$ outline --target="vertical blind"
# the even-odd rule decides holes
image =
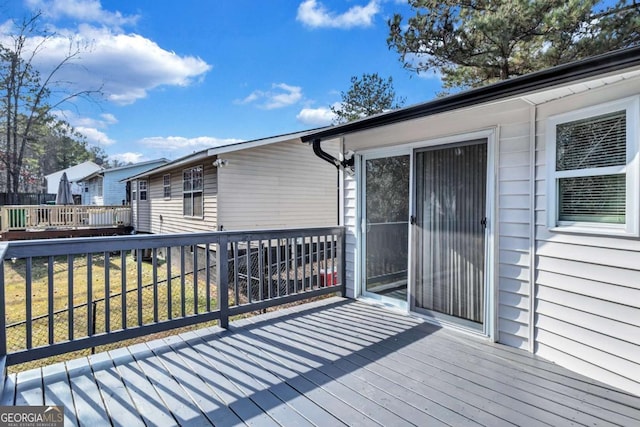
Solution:
[[[484,317],[484,265],[485,261],[484,226],[483,220],[486,212],[486,180],[487,146],[485,140],[481,143],[476,143],[416,153],[416,233],[416,307],[480,323]]]

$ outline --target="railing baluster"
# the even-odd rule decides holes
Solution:
[[[137,318],[138,326],[141,326],[143,323],[143,315],[142,292],[143,290],[142,285],[142,261],[143,249],[137,249],[136,252],[137,281]]]
[[[125,330],[127,329],[127,293],[126,260],[126,251],[122,250],[120,253],[121,279],[121,309],[122,329]]]
[[[267,260],[268,266],[267,264],[268,276],[268,286],[267,290],[268,298],[271,299],[272,297],[273,278],[272,265],[272,249],[271,240],[270,238],[267,242]]]
[[[205,259],[206,259],[205,279],[206,281],[206,311],[209,312],[211,311],[211,256],[210,245],[208,242],[205,247],[206,253]]]
[[[47,265],[47,278],[48,308],[48,343],[53,345],[54,341],[54,257],[49,255]]]
[[[298,247],[297,238],[294,237],[292,240],[293,244],[294,254],[293,253],[294,264],[293,269],[294,267],[294,292],[297,293],[299,292],[299,288],[298,259]]]
[[[110,296],[111,292],[110,279],[110,252],[106,251],[108,252],[104,252],[104,277],[105,289],[104,293],[105,309],[105,332],[108,333],[111,331],[111,325],[110,321],[111,311]]]
[[[322,239],[323,241],[323,259],[324,279],[323,277],[324,282],[324,286],[328,286],[329,284],[329,276],[330,272],[328,271],[327,262],[327,237],[325,234]]]
[[[321,262],[320,253],[320,248],[321,240],[320,242],[320,237],[319,235],[314,237],[316,237],[316,248],[315,252],[316,262],[316,289],[320,287],[321,283],[320,266],[320,260]]]
[[[185,301],[186,274],[185,267],[185,247],[180,245],[180,265],[181,291],[180,289],[181,297],[181,316],[184,317],[186,312],[185,307],[186,302]]]
[[[259,284],[259,299],[261,302],[264,298],[264,294],[263,290],[264,286],[264,260],[263,245],[262,240],[258,240],[258,262]]]
[[[8,247],[8,243],[0,243],[0,308],[4,314],[6,311],[5,281],[5,254]],[[7,336],[6,319],[6,315],[0,315],[0,357],[1,357],[7,354]]]
[[[234,289],[235,305],[240,305],[239,277],[239,261],[238,250],[239,242],[232,242],[233,254],[233,264],[234,272],[233,270],[234,278]]]
[[[306,253],[306,237],[303,237],[302,240],[301,256],[301,260],[302,268],[301,267],[302,275],[302,291],[306,291],[306,278],[307,274],[306,272],[307,268]]]
[[[344,230],[343,228],[340,232],[338,239],[337,250],[336,258],[338,259],[338,282],[341,286],[342,292],[342,296],[346,298],[346,286],[344,281],[346,272],[345,267],[346,269],[345,263],[346,239]]]
[[[26,308],[25,306],[26,330],[26,348],[31,349],[33,345],[32,340],[32,295],[32,257],[26,258],[25,285],[25,300]]]
[[[172,290],[172,248],[167,246],[166,259],[166,263],[167,285],[167,312],[169,320],[173,318],[172,307],[172,295],[173,297]]]
[[[71,341],[74,339],[74,287],[73,276],[74,256],[71,254],[67,256],[67,264],[68,286],[67,294],[68,300],[68,312],[69,310],[68,319],[68,340]],[[124,268],[122,271],[124,272]]]
[[[219,309],[220,313],[219,324],[221,328],[228,328],[229,307],[228,294],[228,250],[227,245],[228,239],[226,235],[221,235],[218,243],[217,260],[217,280]],[[236,305],[240,305],[239,304],[236,300]]]
[[[332,233],[331,238],[331,275],[333,276],[334,282],[333,284],[335,285],[337,280],[335,280],[336,278],[336,235]]]
[[[277,262],[277,279],[276,296],[278,297],[280,296],[281,278],[282,274],[281,269],[282,266],[281,261],[281,250],[282,248],[281,243],[281,239],[277,240],[276,264]]]
[[[193,260],[192,258],[193,266],[193,287],[194,303],[193,301],[194,307],[194,314],[198,314],[198,255],[197,257],[198,250],[198,246],[194,244],[193,249]]]
[[[87,304],[87,336],[91,336],[94,334],[93,327],[94,323],[93,314],[93,294],[92,271],[92,254],[88,252],[86,256],[87,272],[87,298],[86,296]]]
[[[153,297],[153,322],[156,323],[159,321],[158,308],[159,303],[158,302],[158,264],[157,259],[158,253],[157,248],[152,248],[152,263]]]
[[[291,260],[290,239],[288,237],[284,240],[286,241],[285,248],[285,268],[286,272],[285,277],[285,295],[286,295],[290,294],[289,289],[290,278]]]
[[[246,261],[246,274],[247,280],[246,278],[247,288],[247,299],[249,303],[253,302],[252,287],[252,279],[251,259],[250,255],[251,249],[251,243],[248,239],[246,242],[246,251],[245,255]]]

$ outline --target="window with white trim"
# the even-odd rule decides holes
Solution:
[[[197,166],[195,167],[183,170],[183,216],[203,217],[203,166]]]
[[[170,199],[171,197],[171,178],[170,174],[167,174],[163,175],[163,194],[165,199]]]
[[[571,231],[601,234],[624,234],[638,236],[640,214],[638,205],[639,189],[638,131],[640,111],[639,97],[634,97],[551,117],[547,121],[548,215],[548,227],[561,231]]]
[[[139,200],[142,201],[146,201],[147,199],[147,181],[145,180],[140,180],[138,183],[138,190]]]

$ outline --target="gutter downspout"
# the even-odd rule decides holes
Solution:
[[[322,140],[318,138],[313,140],[312,143],[313,150],[315,155],[336,167],[337,169],[351,167],[354,165],[354,161],[353,157],[349,159],[341,160],[337,159],[328,153],[322,150],[321,145]]]

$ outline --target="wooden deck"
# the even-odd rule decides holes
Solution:
[[[420,426],[585,425],[640,425],[640,398],[603,385],[522,351],[494,344],[460,333],[441,329],[384,309],[349,300],[333,298],[232,323],[229,331],[206,329],[12,375],[7,378],[0,404],[31,405],[53,404],[64,405],[68,425],[102,426],[183,425],[311,425],[326,426],[349,425]]]

